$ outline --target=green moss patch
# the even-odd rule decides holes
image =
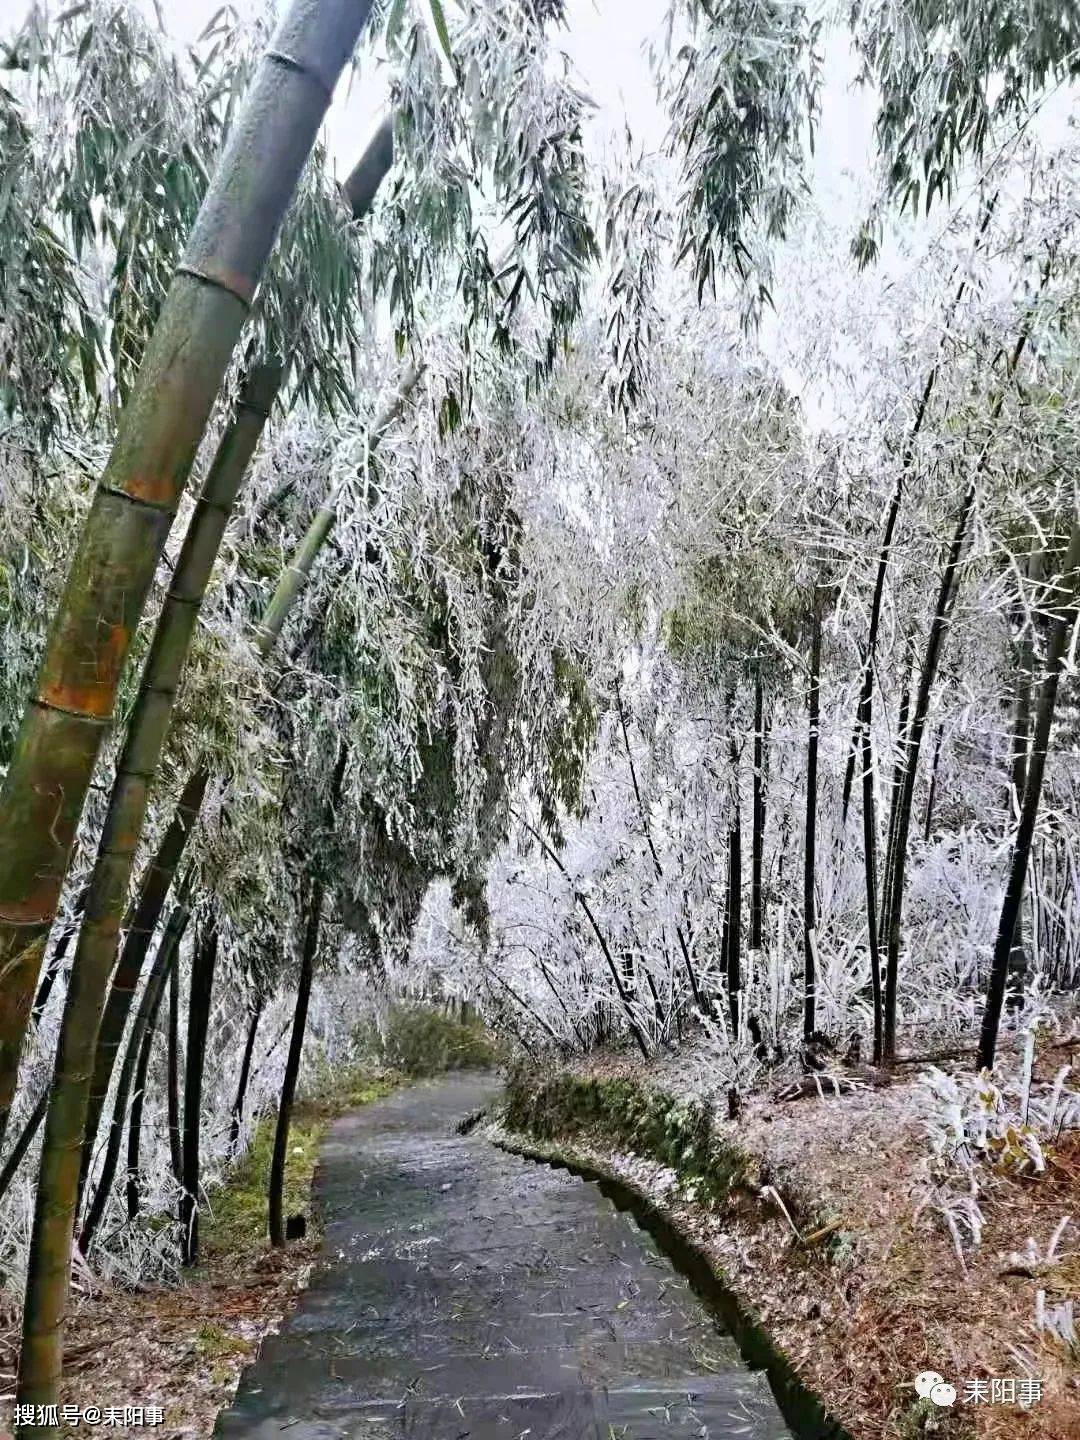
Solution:
[[[294,1107],[290,1126],[284,1183],[283,1212],[288,1215],[307,1210],[321,1142],[330,1122],[337,1116],[387,1095],[402,1081],[398,1075],[376,1073],[358,1066],[317,1076],[314,1085]],[[207,1261],[244,1256],[266,1247],[268,1222],[268,1187],[277,1115],[268,1113],[259,1120],[247,1151],[230,1167],[223,1184],[212,1192],[203,1232]]]
[[[550,1139],[599,1129],[608,1140],[675,1170],[686,1194],[720,1204],[748,1180],[751,1168],[748,1156],[715,1133],[713,1108],[706,1102],[674,1096],[662,1090],[642,1088],[630,1079],[583,1077],[565,1071],[554,1076],[519,1070],[509,1081],[504,1119],[508,1129]]]

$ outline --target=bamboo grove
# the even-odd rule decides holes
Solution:
[[[663,153],[590,142],[590,107],[558,42],[563,6],[531,0],[293,1],[275,22],[242,26],[226,9],[187,52],[123,0],[95,0],[6,36],[0,91],[0,537],[4,662],[0,688],[0,1256],[23,1305],[18,1400],[49,1405],[59,1396],[73,1263],[130,1280],[198,1263],[205,1198],[265,1112],[276,1117],[266,1224],[272,1245],[284,1245],[283,1179],[297,1087],[346,1054],[359,1019],[399,993],[474,1004],[513,1049],[574,1051],[612,1042],[651,1056],[693,1033],[707,1037],[734,1103],[787,1050],[855,1045],[889,1068],[928,1026],[977,1039],[976,1065],[992,1070],[1000,1033],[1080,983],[1075,676],[1080,547],[1077,518],[1076,141],[1039,132],[1041,110],[1078,69],[1059,6],[1003,7],[992,38],[957,7],[858,3],[838,27],[877,97],[876,175],[854,228],[832,222],[813,204],[813,146],[833,17],[769,0],[674,0],[656,79],[669,127]],[[338,178],[322,130],[333,96],[388,72],[388,109]]]

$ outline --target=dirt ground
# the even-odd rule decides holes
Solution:
[[[925,1434],[998,1440],[1080,1440],[1080,1358],[1036,1329],[1036,1292],[1043,1289],[1049,1301],[1080,1297],[1080,1132],[1067,1132],[1051,1153],[1043,1176],[987,1175],[980,1205],[986,1221],[981,1245],[961,1261],[944,1224],[928,1211],[915,1215],[926,1186],[927,1145],[913,1114],[910,1073],[887,1088],[781,1102],[764,1096],[748,1099],[736,1122],[717,1122],[716,1131],[750,1153],[756,1173],[721,1214],[681,1195],[674,1172],[649,1159],[619,1150],[594,1129],[553,1147],[562,1157],[622,1181],[650,1200],[700,1250],[854,1440],[912,1440]],[[605,1057],[589,1063],[580,1073],[628,1076],[678,1094],[686,1057],[648,1070],[630,1057]],[[959,1399],[950,1411],[918,1398],[914,1376],[931,1369],[956,1386]],[[1014,1262],[1030,1236],[1042,1251],[1066,1215],[1071,1216],[1052,1267],[1024,1267]],[[1041,1398],[1025,1409],[992,1382],[1041,1379]],[[988,1382],[980,1394],[998,1401],[963,1401],[974,1381]],[[1076,1060],[1079,1042],[1070,1050],[1057,1050],[1053,1064]]]
[[[176,1286],[149,1287],[139,1292],[103,1286],[75,1296],[68,1324],[62,1402],[83,1409],[134,1406],[157,1407],[164,1413],[160,1425],[62,1426],[64,1437],[83,1437],[98,1428],[113,1436],[155,1436],[162,1440],[201,1440],[211,1434],[218,1412],[234,1393],[241,1369],[249,1362],[263,1336],[278,1324],[305,1284],[317,1245],[306,1240],[282,1252],[208,1265],[206,1274]],[[8,1402],[13,1385],[13,1335],[4,1336],[4,1393]]]

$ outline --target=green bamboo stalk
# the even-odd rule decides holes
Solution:
[[[366,0],[295,0],[257,72],[230,136],[149,344],[83,532],[46,648],[36,692],[28,708],[0,797],[0,1092],[0,1124],[10,1106],[30,1003],[95,761],[112,715],[119,678],[209,414],[283,218],[341,72],[369,14]],[[22,1405],[47,1406],[57,1403],[62,1363],[62,1333],[69,1289],[71,1248],[90,1072],[100,1018],[100,1003],[87,1004],[84,1024],[73,1023],[83,999],[81,979],[73,975],[62,1025],[44,1143],[29,1261],[17,1398]],[[56,1426],[22,1426],[22,1436],[52,1436]]]
[[[115,951],[121,904],[129,886],[136,848],[144,827],[149,780],[160,762],[180,675],[216,557],[241,484],[282,381],[282,367],[278,364],[255,367],[243,392],[237,414],[220,447],[189,528],[147,663],[109,807],[116,803],[123,842],[118,854],[102,859],[113,844],[113,827],[107,819],[97,862],[106,868],[102,883],[112,886],[103,914],[94,917],[95,943]],[[105,1100],[139,976],[185,841],[171,865],[154,862],[127,927],[127,939],[109,991],[98,1038],[80,1177],[82,1195]],[[393,160],[393,117],[385,120],[343,187],[355,221],[364,219]],[[200,769],[200,785],[203,792],[210,776]]]
[[[0,1129],[10,1108],[25,1031],[46,941],[56,912],[93,769],[113,714],[117,688],[148,593],[214,401],[283,218],[326,111],[334,86],[368,16],[368,0],[295,0],[255,76],[229,138],[148,345],[110,456],[81,533],[0,797]],[[59,1359],[58,1316],[34,1317],[32,1305],[23,1357],[27,1403],[40,1404],[55,1396]],[[67,1265],[59,1252],[32,1269],[29,1284]]]
[[[142,881],[119,965],[115,974],[99,1032],[80,1169],[79,1195],[84,1187],[103,1106],[138,977],[175,874],[193,830],[211,772],[202,765],[189,776],[175,814],[159,850]],[[320,507],[254,632],[253,645],[260,658],[267,658],[301,592],[336,519],[336,503],[339,491],[335,487]],[[410,366],[391,401],[375,421],[368,448],[373,452],[408,400],[420,377],[420,369]]]
[[[89,966],[106,980],[115,956],[138,846],[145,826],[151,784],[159,767],[180,683],[211,574],[244,477],[266,423],[281,380],[280,365],[256,366],[244,387],[236,413],[219,446],[193,514],[153,638],[118,765],[100,841],[73,966],[81,973]],[[90,1091],[80,1179],[82,1192],[118,1050],[150,940],[147,909],[155,925],[162,905],[153,906],[149,893],[163,880],[167,889],[172,874],[160,865],[151,869],[130,917],[127,938],[109,992],[99,1032]]]
[[[131,1094],[145,1031],[154,1021],[167,978],[167,971],[177,947],[168,930],[161,941],[141,998],[118,1079],[105,1155],[93,1199],[79,1237],[79,1245],[84,1255],[89,1255],[96,1232],[102,1218],[119,1161],[128,1101]],[[176,908],[183,919],[186,913],[186,889]]]
[[[141,1130],[146,1081],[158,1011],[167,986],[171,998],[179,973],[179,948],[190,917],[190,908],[182,903],[175,906],[166,925],[161,944],[168,954],[164,964],[166,975],[145,1031],[133,1083],[133,1095],[129,1128],[126,1193],[128,1217],[133,1220],[139,1213],[139,1187]]]
[[[253,643],[259,657],[267,657],[276,645],[286,621],[306,585],[316,561],[327,541],[336,521],[340,490],[340,484],[328,493],[288,565],[282,573],[274,592],[255,631]],[[373,449],[376,441],[400,415],[420,378],[421,368],[411,365],[405,373],[396,394],[374,426],[368,448]]]

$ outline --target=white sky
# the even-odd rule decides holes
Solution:
[[[591,123],[593,143],[603,146],[608,137],[620,137],[628,120],[637,142],[648,151],[660,146],[666,130],[645,51],[649,40],[661,34],[668,0],[567,0],[568,29],[556,33],[556,42],[570,53],[585,90],[599,107]],[[821,142],[815,166],[815,180],[830,189],[843,171],[866,169],[871,118],[867,97],[848,92],[854,70],[842,36],[836,36],[827,49],[827,78]],[[384,105],[385,95],[378,84],[342,84],[327,121],[329,149],[339,171],[346,171],[358,157]],[[168,29],[182,45],[195,39],[221,5],[221,0],[159,0]],[[28,10],[28,0],[0,0],[0,35],[14,29]],[[240,13],[263,11],[261,0],[233,0]],[[152,0],[139,0],[150,14]],[[63,0],[52,0],[59,9]]]
[[[621,140],[628,123],[637,144],[648,152],[662,146],[666,127],[647,53],[648,43],[661,35],[669,0],[567,0],[568,29],[556,32],[555,42],[571,56],[582,88],[597,105],[588,125],[588,144],[600,154]],[[874,93],[854,85],[856,65],[845,27],[826,33],[821,113],[811,174],[811,205],[804,224],[814,226],[813,215],[850,236],[866,208],[872,173]],[[378,73],[343,79],[327,119],[327,145],[337,174],[343,177],[359,157],[386,106],[386,93]],[[947,220],[947,206],[938,206],[930,222],[903,228],[905,255],[888,243],[876,269],[879,282],[897,277],[905,268],[918,265],[920,245],[930,230],[941,231]],[[158,0],[167,26],[180,45],[195,40],[222,0]],[[809,301],[804,289],[796,285],[794,294],[775,293],[778,313],[767,318],[761,337],[763,347],[786,371],[780,340],[789,304],[804,312]],[[0,0],[0,36],[13,30],[28,10],[28,0]],[[1051,130],[1060,131],[1067,122],[1069,96],[1054,96]],[[806,377],[785,373],[788,385],[812,405]],[[266,0],[233,0],[240,13],[263,13]],[[828,287],[828,279],[818,274],[814,282]],[[152,14],[152,0],[138,1]],[[67,1],[50,0],[57,11]]]

